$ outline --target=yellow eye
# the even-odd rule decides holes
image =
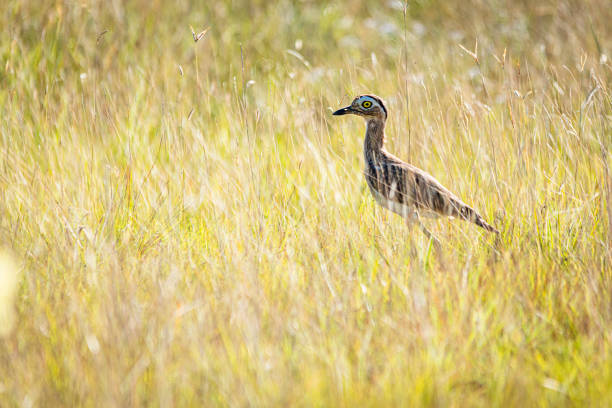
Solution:
[[[366,109],[371,107],[372,106],[372,102],[368,101],[364,101],[362,104],[363,107],[366,108]]]

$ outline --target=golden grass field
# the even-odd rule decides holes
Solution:
[[[4,0],[0,6],[0,266],[0,407],[273,406],[365,407],[384,406],[589,406],[612,406],[612,88],[612,8],[607,0],[514,1],[415,1],[320,1]],[[458,220],[425,221],[443,243],[437,252],[418,229],[408,229],[399,217],[376,206],[363,180],[363,120],[330,115],[360,93],[375,93],[387,101],[387,150],[431,173],[502,231],[499,241],[474,225]]]

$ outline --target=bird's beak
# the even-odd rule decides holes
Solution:
[[[354,111],[351,106],[347,106],[347,107],[342,108],[334,112],[333,115],[343,115],[353,113]]]

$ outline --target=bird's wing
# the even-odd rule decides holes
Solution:
[[[412,201],[417,210],[431,212],[440,215],[457,217],[472,222],[490,232],[498,232],[493,226],[489,225],[479,213],[465,203],[428,173],[410,164],[404,162],[400,159],[385,151],[383,163],[387,173],[399,175],[403,180],[401,193],[403,202]]]
[[[401,193],[405,196],[404,201],[408,198],[415,206],[417,210],[428,211],[447,216],[462,216],[461,209],[468,206],[459,199],[459,198],[446,188],[432,176],[424,171],[414,166],[404,162],[389,153],[385,152],[385,159],[382,165],[388,173],[400,175],[403,180]]]

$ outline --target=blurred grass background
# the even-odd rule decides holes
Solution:
[[[612,406],[611,146],[612,8],[606,0],[506,1],[325,2],[321,1],[49,1],[5,0],[0,7],[0,245],[15,258],[0,265],[0,334],[0,406]],[[374,204],[362,176],[363,123],[359,119],[332,118],[329,113],[365,92],[381,95],[389,108],[386,148],[438,178],[502,230],[501,244],[468,223],[446,220],[427,222],[444,243],[444,256],[433,253],[423,236]],[[196,43],[191,29],[209,31]]]

